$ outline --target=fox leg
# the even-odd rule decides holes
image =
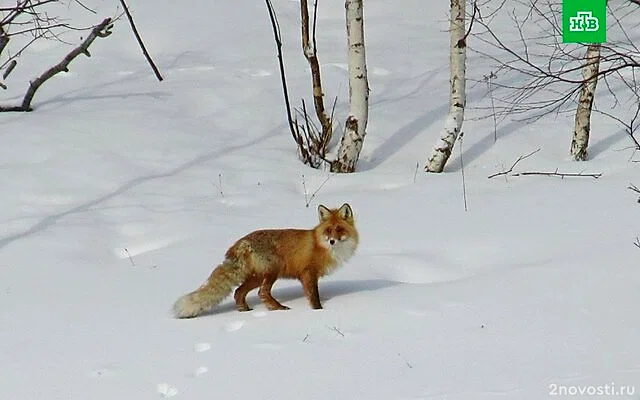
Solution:
[[[271,294],[271,289],[277,278],[277,274],[269,274],[265,275],[258,293],[260,298],[269,310],[287,310],[290,308],[283,305],[276,300]]]
[[[320,301],[318,286],[318,278],[313,272],[309,271],[305,271],[300,275],[300,280],[303,286],[304,292],[310,304],[313,309],[323,309]]]
[[[238,311],[250,311],[251,309],[248,305],[246,301],[246,297],[249,292],[254,289],[260,286],[262,280],[260,276],[254,274],[245,280],[236,290],[234,294],[234,297]]]

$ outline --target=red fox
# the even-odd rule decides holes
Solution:
[[[239,285],[235,291],[234,296],[236,307],[239,311],[247,311],[251,310],[246,301],[247,294],[252,290],[259,287],[259,297],[269,310],[285,310],[290,308],[276,301],[270,290],[278,278],[289,278],[298,279],[302,284],[305,295],[313,309],[322,309],[318,289],[318,279],[330,273],[346,261],[354,254],[359,240],[351,207],[346,203],[338,209],[329,209],[321,204],[318,208],[319,224],[311,230],[289,229],[257,230],[238,240],[226,252],[224,261],[213,270],[206,282],[196,290],[183,296],[176,301],[173,307],[176,318],[190,318],[198,316],[214,307],[230,294],[233,288]]]

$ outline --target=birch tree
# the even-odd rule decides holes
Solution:
[[[598,79],[601,44],[591,44],[587,46],[585,61],[582,72],[583,81],[581,86],[577,108],[575,116],[575,123],[570,153],[572,157],[575,161],[582,161],[586,160],[590,131],[590,121],[595,92]]]
[[[465,75],[466,61],[465,7],[465,0],[451,0],[450,5],[450,79],[449,110],[443,132],[426,163],[425,170],[429,172],[441,173],[451,154],[456,140],[462,128],[466,101],[466,95],[465,91],[466,81]]]
[[[608,3],[607,43],[584,46],[561,42],[561,29],[562,3],[556,0],[517,0],[512,2],[514,9],[504,9],[498,4],[496,9],[483,12],[495,17],[474,20],[480,27],[474,35],[474,43],[478,43],[472,50],[481,56],[483,64],[495,74],[491,82],[496,104],[477,108],[487,110],[485,117],[497,116],[500,120],[518,118],[522,121],[533,122],[543,117],[569,114],[574,116],[570,152],[574,160],[586,160],[588,143],[591,132],[590,119],[593,113],[601,114],[620,123],[632,141],[635,149],[640,149],[640,145],[635,135],[640,117],[640,94],[637,73],[640,67],[640,45],[630,29],[636,29],[640,8],[631,1]],[[507,40],[498,33],[503,30],[505,18],[509,19],[517,40]],[[607,93],[598,104],[593,100],[598,82]],[[611,103],[605,107],[596,107],[605,100]]]
[[[349,173],[354,172],[365,138],[368,119],[368,103],[369,91],[366,62],[364,32],[363,7],[363,0],[346,0],[345,4],[346,14],[346,24],[348,49],[349,97],[350,111],[345,124],[345,131],[338,150],[337,157],[331,164],[331,172]]]

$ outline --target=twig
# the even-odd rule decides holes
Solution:
[[[94,10],[90,8],[82,2],[78,0],[75,0],[76,3],[86,10],[94,14],[96,14],[98,13]]]
[[[418,161],[416,164],[416,167],[414,173],[413,182],[415,185],[417,176],[418,170],[420,165]]]
[[[159,81],[163,81],[163,78],[148,52],[141,38],[135,25],[132,17],[126,4],[124,0],[119,0],[122,5],[135,37],[146,59],[150,65],[156,77]]]
[[[42,84],[60,72],[68,72],[69,65],[75,58],[81,54],[85,54],[89,58],[91,55],[88,50],[89,47],[97,37],[103,38],[110,35],[113,24],[111,18],[106,18],[99,24],[95,26],[85,40],[77,47],[65,56],[63,60],[32,81],[31,82],[22,102],[20,106],[0,106],[0,111],[22,111],[20,112],[32,111],[31,104],[36,92]]]
[[[2,24],[0,24],[0,56],[4,50],[9,42],[10,38],[9,37],[3,28]]]
[[[222,176],[220,172],[219,177],[219,190],[222,197],[225,197],[224,194],[222,187],[222,180],[221,176]]]
[[[636,186],[633,184],[629,184],[631,185],[627,188],[629,189],[639,194],[640,194],[640,189]],[[640,203],[640,199],[639,197],[637,202]]]
[[[497,116],[495,110],[495,105],[493,93],[492,79],[497,78],[497,75],[491,70],[490,73],[484,76],[484,80],[486,81],[488,90],[490,96],[492,113],[494,133],[494,143],[498,142],[497,141]]]
[[[515,173],[510,176],[526,176],[535,175],[550,176],[554,176],[562,178],[569,177],[590,177],[596,179],[600,178],[602,175],[602,173],[587,173],[589,174],[582,173],[562,173],[557,171],[549,172],[535,171]]]
[[[124,248],[124,250],[128,257],[133,267],[135,267],[136,266],[134,261],[132,257],[127,248]]]
[[[341,337],[345,337],[345,335],[335,326],[331,328],[329,328],[339,334]]]
[[[635,246],[639,248],[640,248],[640,238],[638,237],[636,237],[636,241],[634,243]]]
[[[476,13],[479,12],[478,5],[477,7],[477,2],[473,2],[473,11],[472,15],[470,19],[470,23],[467,31],[462,39],[461,38],[457,44],[457,47],[462,47],[466,46],[466,41],[468,36],[471,32],[473,25],[474,22],[476,18]]]
[[[307,341],[306,340],[309,338],[309,334],[306,334],[302,341],[303,343]]]
[[[2,79],[6,80],[7,78],[14,69],[17,64],[17,60],[13,59],[8,64],[5,70],[2,75]]]
[[[531,156],[540,151],[540,147],[534,151],[526,155],[522,155],[518,157],[518,158],[512,165],[509,169],[504,171],[493,174],[488,176],[489,179],[493,178],[497,176],[506,175],[512,172],[516,165],[521,161]]]
[[[460,157],[461,172],[462,180],[463,198],[464,202],[464,208],[465,212],[468,211],[466,189],[464,170],[462,143],[462,139],[464,135],[464,132],[460,132],[459,139],[458,138],[459,143]]]
[[[304,174],[303,173],[302,178],[303,192],[304,192],[306,208],[307,207],[309,206],[308,193],[306,186],[306,183]]]
[[[316,195],[322,188],[327,182],[330,178],[329,174],[327,177],[317,189],[312,193],[310,197],[308,197],[308,194],[304,175],[302,175],[302,180],[303,188],[305,196],[305,205],[308,209],[310,203]]]
[[[405,357],[404,357],[399,353],[397,353],[400,358],[404,361],[408,368],[412,369],[413,368],[412,364],[411,364],[407,361]]]

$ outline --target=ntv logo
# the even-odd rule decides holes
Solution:
[[[606,42],[607,0],[562,0],[562,38],[564,43],[602,43]]]
[[[599,30],[599,22],[598,18],[592,16],[592,12],[588,11],[583,11],[581,12],[577,12],[577,15],[569,18],[570,25],[569,26],[569,31],[574,32],[594,32]]]

